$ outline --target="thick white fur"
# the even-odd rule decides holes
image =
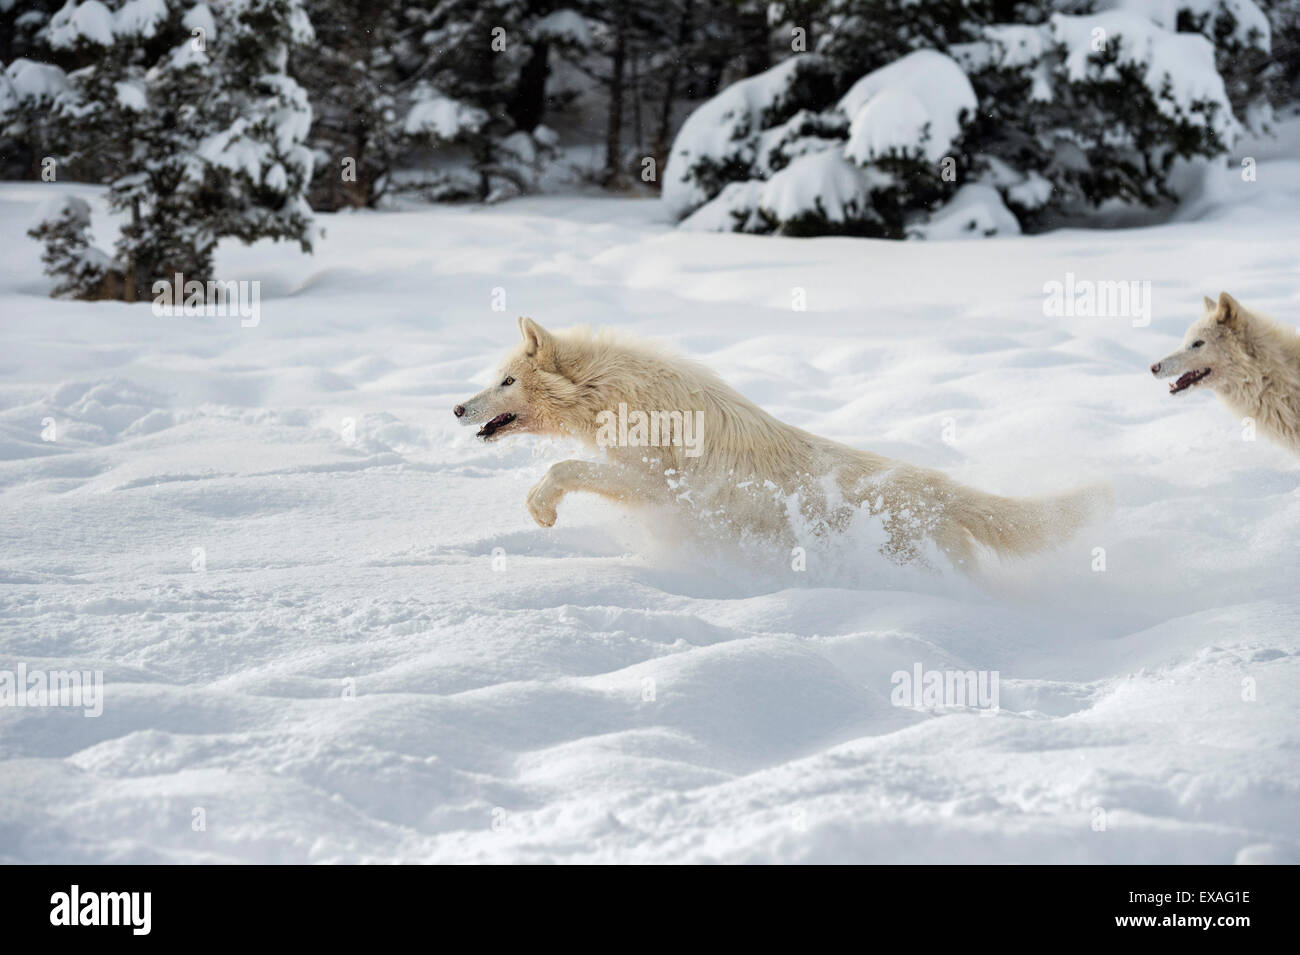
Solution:
[[[1258,431],[1300,456],[1300,337],[1295,330],[1244,308],[1225,291],[1217,301],[1204,297],[1205,314],[1186,333],[1182,348],[1151,366],[1156,378],[1177,378],[1188,372],[1210,371],[1208,375],[1176,395],[1202,388],[1212,389],[1236,416],[1253,418]]]
[[[560,500],[569,492],[592,492],[630,505],[684,503],[739,530],[790,537],[792,516],[783,502],[796,499],[804,523],[822,532],[844,527],[860,507],[880,517],[889,537],[881,552],[897,562],[924,561],[924,541],[933,541],[957,567],[973,571],[977,543],[1001,555],[1026,555],[1062,542],[1093,516],[1108,494],[1094,487],[1047,498],[1007,498],[960,485],[942,474],[844,445],[778,421],[701,365],[624,336],[581,328],[551,333],[526,317],[519,320],[523,342],[506,360],[495,384],[456,408],[463,424],[482,424],[507,413],[517,417],[488,438],[516,432],[573,436],[596,446],[599,413],[626,404],[629,409],[702,412],[702,449],[698,457],[687,456],[683,447],[606,447],[604,463],[569,460],[556,463],[526,497],[529,511],[540,526],[554,525]]]

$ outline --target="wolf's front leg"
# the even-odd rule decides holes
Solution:
[[[553,526],[557,517],[556,508],[564,495],[571,492],[590,492],[623,503],[642,500],[645,495],[631,475],[612,465],[572,460],[566,460],[553,465],[542,479],[529,492],[526,501],[529,512],[539,525],[545,527]]]

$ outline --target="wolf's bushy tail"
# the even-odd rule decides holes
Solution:
[[[1058,495],[1018,498],[995,495],[961,485],[946,503],[938,543],[955,562],[968,568],[973,566],[972,542],[984,545],[1000,556],[1026,556],[1063,543],[1091,521],[1109,511],[1112,503],[1112,494],[1109,485],[1097,484],[1075,489]]]

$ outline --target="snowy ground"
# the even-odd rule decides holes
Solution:
[[[964,243],[800,240],[674,233],[651,201],[545,198],[499,206],[321,217],[327,234],[312,259],[286,247],[222,248],[222,276],[262,281],[262,321],[154,317],[148,305],[55,303],[24,229],[48,184],[0,186],[0,668],[102,669],[106,683],[102,717],[67,708],[0,708],[0,860],[15,862],[644,861],[1136,862],[1300,861],[1300,591],[1300,465],[1277,446],[1242,441],[1240,425],[1206,393],[1171,398],[1145,367],[1174,347],[1205,294],[1227,289],[1249,306],[1300,320],[1300,162],[1274,160],[1249,185],[1226,173],[1183,222],[1151,228]],[[525,491],[572,446],[515,438],[486,447],[455,425],[449,408],[487,383],[523,312],[548,325],[604,323],[671,340],[788,422],[1003,492],[1047,491],[1102,477],[1114,483],[1114,517],[1044,559],[989,568],[987,582],[890,566],[865,546],[811,548],[804,573],[728,547],[671,540],[595,498],[566,499],[554,530],[536,528],[523,508]],[[920,712],[890,705],[891,673],[918,665],[999,672],[1000,712]],[[1044,317],[1043,284],[1076,279],[1151,281],[1153,319]],[[792,288],[806,290],[808,312],[791,311]],[[505,289],[506,312],[491,310],[494,288]]]

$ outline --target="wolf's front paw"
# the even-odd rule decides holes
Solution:
[[[547,485],[548,481],[544,479],[532,488],[528,494],[526,504],[531,515],[538,525],[544,527],[550,527],[555,524],[557,517],[555,496]]]

